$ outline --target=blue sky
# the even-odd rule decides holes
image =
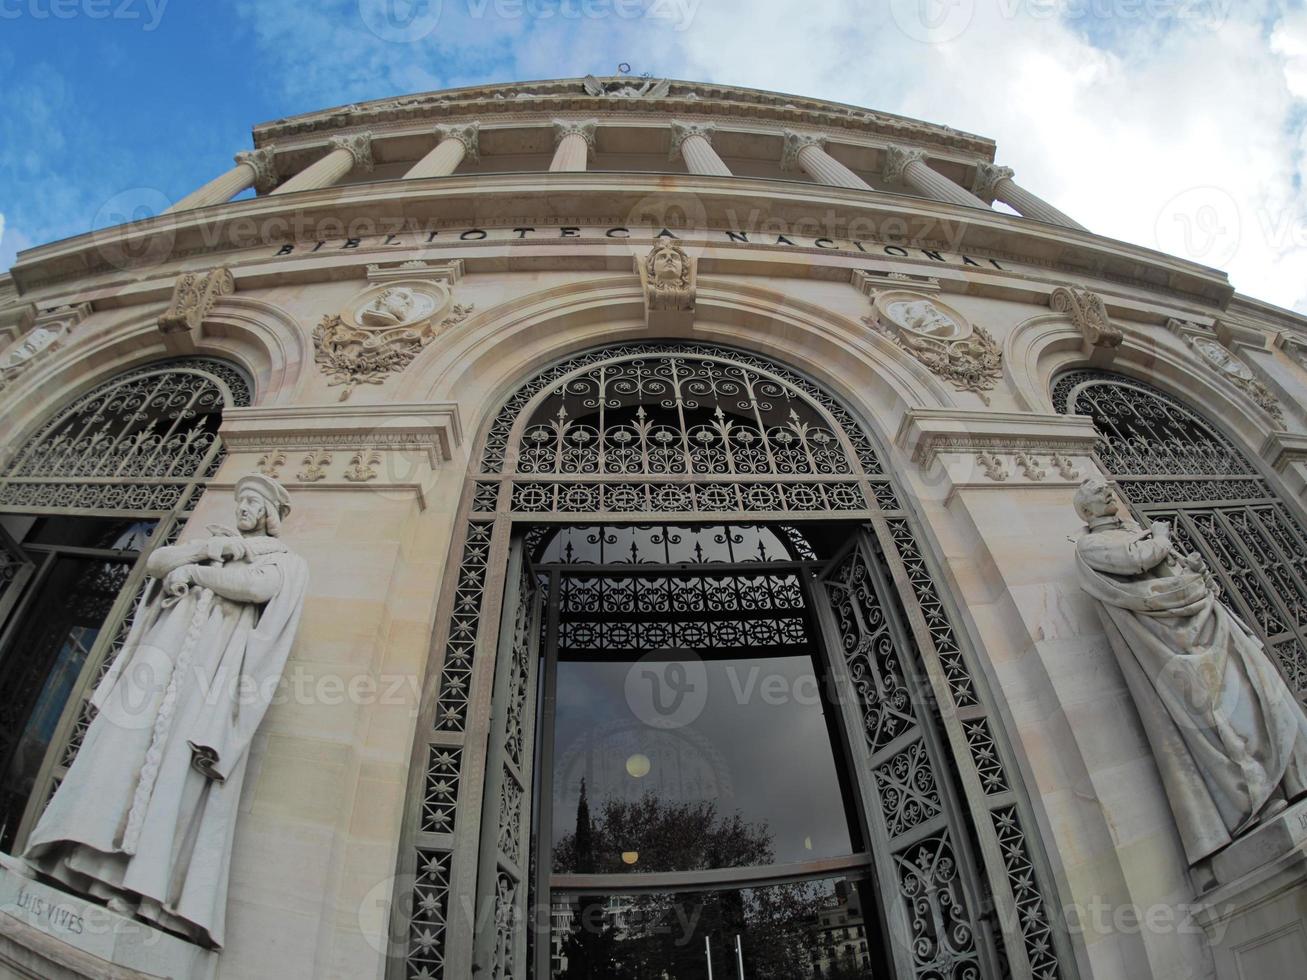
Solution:
[[[749,85],[847,101],[951,125],[997,139],[999,161],[1017,169],[1018,180],[1102,234],[1179,254],[1228,270],[1240,291],[1307,312],[1307,201],[1301,189],[1307,142],[1307,14],[1298,0],[587,0],[262,0],[0,0],[0,268],[8,268],[19,250],[162,207],[226,168],[256,122],[353,101],[481,82],[612,73],[621,61],[652,74]]]

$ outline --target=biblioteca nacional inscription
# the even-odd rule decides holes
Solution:
[[[682,229],[679,233],[666,229],[559,225],[425,230],[352,237],[338,237],[283,244],[276,248],[274,256],[302,255],[335,250],[370,249],[377,247],[407,247],[458,242],[547,242],[565,240],[649,241],[667,239],[726,244],[838,251],[899,258],[917,258],[945,264],[1009,271],[996,259],[971,257],[965,254],[871,240],[805,236],[773,232]]]

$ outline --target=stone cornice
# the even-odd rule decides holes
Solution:
[[[239,200],[220,207],[168,214],[127,225],[84,234],[22,252],[11,274],[24,295],[56,285],[75,282],[83,292],[86,278],[103,274],[92,290],[128,288],[142,279],[142,270],[114,265],[114,256],[144,255],[160,263],[155,238],[168,242],[163,261],[174,264],[195,256],[190,268],[229,261],[239,281],[242,264],[263,263],[286,238],[291,221],[312,230],[316,223],[365,219],[380,227],[392,215],[418,227],[509,227],[522,223],[619,223],[640,201],[666,193],[692,193],[710,227],[728,229],[751,209],[768,222],[810,222],[813,213],[830,213],[847,226],[867,222],[874,228],[891,219],[906,224],[912,246],[956,251],[1124,284],[1220,309],[1233,294],[1226,278],[1216,270],[1140,247],[991,211],[956,206],[900,194],[830,187],[806,182],[682,175],[579,172],[448,176],[436,181],[377,181]],[[569,202],[570,214],[547,213],[562,194]],[[926,237],[947,228],[950,242]],[[524,204],[538,204],[539,214],[522,214]],[[257,236],[258,228],[276,230],[265,241]],[[919,239],[911,239],[918,227],[925,230]]]
[[[951,149],[992,161],[994,141],[946,127],[849,105],[737,87],[672,80],[669,94],[661,98],[620,98],[586,95],[581,79],[558,80],[481,86],[404,96],[329,109],[261,124],[254,128],[255,146],[264,146],[285,138],[395,121],[419,121],[474,117],[480,119],[526,111],[543,115],[602,115],[616,111],[657,116],[691,115],[770,120],[785,126],[802,126],[827,130],[834,128],[887,139]]]
[[[913,462],[928,467],[943,453],[1067,454],[1083,457],[1093,452],[1099,437],[1089,416],[991,411],[973,411],[954,409],[912,409],[904,416],[895,438],[895,444],[909,455]]]
[[[1283,471],[1290,463],[1307,461],[1307,435],[1280,431],[1269,433],[1260,450],[1261,457],[1276,471]]]
[[[425,453],[432,468],[452,458],[453,449],[462,442],[462,434],[458,408],[455,403],[387,404],[374,405],[337,405],[254,407],[226,409],[219,434],[230,452],[277,452],[290,453],[317,450],[336,452],[415,450]]]

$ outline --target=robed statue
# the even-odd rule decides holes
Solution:
[[[1106,628],[1149,738],[1190,864],[1196,864],[1307,793],[1307,718],[1252,631],[1221,601],[1215,579],[1198,554],[1183,555],[1173,546],[1168,523],[1158,522],[1147,528],[1119,516],[1117,501],[1105,480],[1089,479],[1076,492],[1075,507],[1089,529],[1076,543],[1076,558],[1082,588],[1101,603]]]
[[[210,524],[208,538],[156,549],[147,560],[149,582],[122,650],[90,699],[97,711],[74,762],[30,836],[24,856],[28,866],[73,891],[104,901],[113,911],[136,916],[209,947],[222,946],[231,843],[250,745],[279,680],[299,622],[307,584],[307,565],[278,539],[281,522],[290,511],[289,494],[274,479],[254,473],[236,483],[236,530]]]

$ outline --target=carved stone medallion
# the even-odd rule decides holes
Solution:
[[[1185,339],[1200,357],[1227,381],[1242,391],[1273,419],[1278,428],[1283,428],[1285,423],[1282,409],[1272,392],[1255,375],[1245,362],[1214,339],[1207,337],[1186,335]]]
[[[1002,373],[1002,350],[989,333],[979,326],[971,324],[961,313],[927,295],[903,290],[888,290],[876,294],[873,300],[874,314],[864,320],[871,326],[892,339],[934,373],[951,384],[958,390],[975,392],[987,405],[990,401],[985,393],[995,387]]]
[[[345,400],[356,385],[382,384],[389,374],[402,370],[444,329],[465,319],[473,308],[453,303],[451,290],[445,284],[430,280],[393,280],[365,289],[342,313],[325,316],[314,331],[315,360],[330,379],[329,385],[345,385],[340,400]]]

